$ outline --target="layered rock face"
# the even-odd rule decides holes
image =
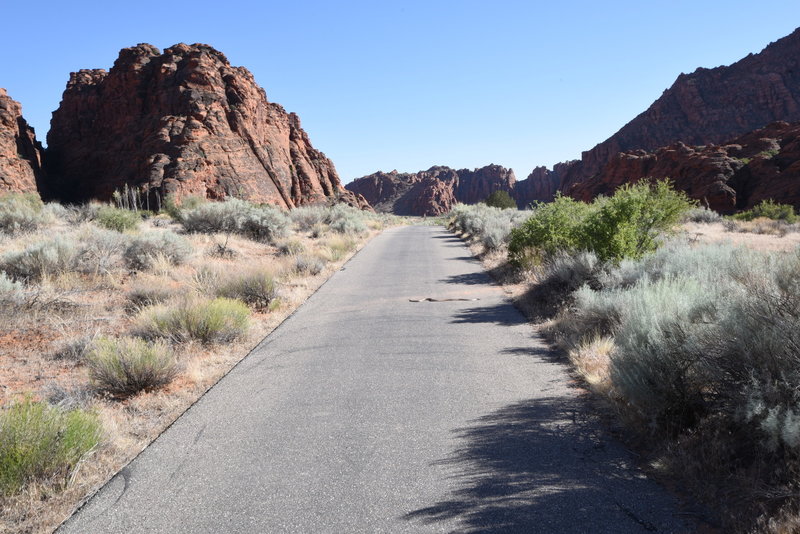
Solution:
[[[9,97],[5,89],[0,88],[0,194],[11,192],[36,193],[43,178],[42,163],[43,150],[41,145],[36,139],[34,130],[27,123],[23,117],[20,104]]]
[[[415,173],[379,172],[357,179],[346,186],[348,190],[361,195],[377,210],[401,215],[432,216],[447,213],[458,202],[473,204],[483,200],[491,193],[498,190],[512,191],[516,180],[512,170],[494,164],[474,170],[463,169],[455,170],[445,166],[435,166],[427,170]]]
[[[557,174],[558,188],[564,192],[583,188],[579,183],[592,177],[601,171],[608,162],[618,159],[618,153],[639,149],[650,151],[667,146],[679,141],[689,145],[717,144],[767,125],[775,121],[800,121],[800,28],[790,35],[771,44],[758,54],[751,54],[732,65],[710,69],[701,68],[690,74],[681,74],[670,88],[644,112],[632,120],[606,141],[583,153],[581,160],[570,163]],[[522,186],[531,196],[525,200],[549,200],[552,176],[545,176],[544,184]],[[541,173],[533,173],[530,179],[541,180]]]
[[[289,207],[337,198],[356,205],[364,201],[344,191],[332,162],[313,148],[296,115],[267,100],[265,92],[255,82],[251,73],[243,67],[232,67],[224,55],[206,44],[178,44],[161,52],[151,45],[143,44],[122,50],[111,70],[82,70],[71,75],[60,106],[53,114],[48,140],[49,185],[54,195],[65,200],[79,201],[90,199],[108,200],[114,191],[127,185],[154,197],[195,195],[215,199],[232,196]]]
[[[611,195],[620,185],[638,181],[643,178],[663,179],[668,178],[680,189],[703,204],[721,213],[731,213],[739,209],[746,209],[766,199],[793,204],[800,209],[800,123],[776,122],[720,145],[690,146],[680,142],[649,152],[637,150],[617,154],[592,177],[572,185],[563,192],[580,200],[589,201],[600,194]]]

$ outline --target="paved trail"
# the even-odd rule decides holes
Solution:
[[[62,527],[64,533],[366,532],[572,533],[683,532],[688,530],[675,514],[675,503],[662,489],[633,470],[628,455],[585,416],[564,371],[457,239],[435,227],[392,228],[376,238],[240,364]],[[436,299],[480,299],[411,302],[429,297]]]

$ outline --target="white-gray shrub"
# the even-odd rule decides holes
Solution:
[[[181,265],[192,252],[192,246],[187,239],[170,231],[144,233],[132,238],[124,253],[124,258],[129,268],[146,270],[152,267],[156,257],[166,257],[172,265]]]
[[[50,210],[46,210],[41,202],[31,195],[12,194],[0,197],[0,232],[8,234],[15,234],[33,231],[51,224],[56,220]]]
[[[57,237],[47,240],[33,243],[22,251],[6,253],[0,259],[0,270],[6,273],[15,280],[22,281],[30,280],[35,281],[41,280],[43,277],[61,274],[75,270],[80,254],[80,245],[72,239],[65,237]]]

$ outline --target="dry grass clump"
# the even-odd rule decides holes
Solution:
[[[82,410],[67,411],[27,398],[22,401],[13,403],[0,412],[0,495],[10,495],[18,492],[27,485],[48,478],[63,487],[74,467],[98,444],[101,437],[101,426],[96,415]]]
[[[171,382],[177,373],[177,363],[172,349],[166,342],[159,340],[152,342],[130,337],[115,338],[101,337],[92,342],[91,347],[86,357],[91,382],[97,391],[117,397],[127,397],[143,391],[153,391]]]
[[[215,292],[217,296],[232,299],[236,299],[258,310],[272,309],[278,304],[280,293],[274,275],[270,270],[263,268],[251,268],[250,270],[232,275],[216,282]]]
[[[324,271],[326,263],[324,259],[318,256],[313,256],[303,254],[295,256],[294,268],[296,272],[300,274],[307,274],[312,276],[316,276]]]
[[[137,278],[131,285],[131,289],[125,294],[130,304],[128,308],[132,310],[137,310],[144,307],[162,303],[174,298],[180,294],[180,287],[173,281],[162,276],[148,276]]]
[[[138,335],[148,339],[165,338],[177,343],[195,340],[205,343],[223,343],[242,338],[246,335],[250,325],[248,308],[242,301],[225,298],[217,298],[212,300],[201,298],[187,298],[171,305],[157,305],[143,309],[137,318],[135,332]]]

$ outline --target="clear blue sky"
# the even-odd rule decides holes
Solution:
[[[521,180],[535,167],[579,157],[581,152],[606,139],[656,99],[683,72],[729,64],[792,32],[800,23],[800,4],[797,0],[725,1],[483,1],[235,2],[182,1],[72,2],[4,3],[5,22],[0,38],[0,86],[23,105],[23,113],[44,142],[52,111],[57,107],[70,72],[83,68],[110,68],[120,49],[145,41],[162,49],[179,42],[209,44],[225,53],[232,64],[249,68],[270,99],[299,114],[313,144],[333,160],[344,182],[378,170],[416,171],[436,164],[472,168],[494,163],[513,168]]]

